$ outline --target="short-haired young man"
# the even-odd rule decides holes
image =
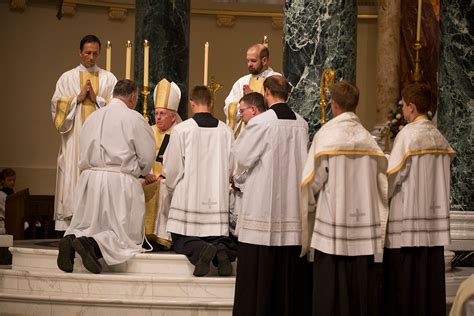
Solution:
[[[455,152],[444,137],[427,117],[431,98],[431,93],[428,84],[409,84],[402,90],[403,114],[408,123],[397,135],[389,158],[388,175],[390,206],[390,213],[388,221],[387,238],[384,254],[383,306],[385,315],[446,315],[445,277],[444,260],[444,247],[450,243],[450,164]]]
[[[387,213],[386,189],[387,183],[385,174],[387,161],[382,151],[354,112],[358,104],[359,89],[346,81],[339,81],[330,88],[331,98],[331,107],[334,118],[321,127],[314,137],[305,165],[302,180],[302,196],[303,254],[311,247],[315,250],[313,277],[313,315],[378,315],[378,307],[375,298],[376,291],[374,261],[374,255],[382,253],[382,230],[381,220]]]
[[[203,276],[209,273],[211,260],[218,268],[218,275],[227,276],[233,272],[231,263],[236,257],[236,245],[229,237],[228,203],[229,191],[229,179],[232,165],[230,159],[230,152],[233,139],[232,130],[222,122],[213,117],[210,112],[211,100],[211,92],[206,86],[196,86],[191,91],[189,103],[194,116],[174,127],[164,158],[163,167],[163,173],[166,179],[165,183],[172,195],[171,204],[166,228],[171,235],[175,252],[186,255],[189,260],[195,267],[193,274],[197,276]]]

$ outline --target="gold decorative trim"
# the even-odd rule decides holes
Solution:
[[[410,151],[405,153],[401,161],[398,165],[391,169],[387,171],[387,175],[390,175],[395,173],[401,169],[404,165],[406,161],[410,156],[426,154],[438,154],[436,153],[443,154],[453,155],[457,154],[453,150],[444,148],[434,148],[432,149],[423,149]]]
[[[27,8],[27,5],[26,0],[10,0],[10,9],[22,12]]]
[[[384,157],[386,156],[382,153],[370,151],[360,150],[331,150],[329,151],[322,151],[315,154],[313,159],[316,159],[324,155],[364,155],[380,157]],[[305,179],[303,181],[300,188],[304,188],[308,183],[312,181],[315,175],[316,170],[313,169],[312,173]]]
[[[272,20],[271,24],[273,29],[280,30],[283,28],[283,17],[272,17],[271,20]]]
[[[56,112],[54,120],[55,129],[56,128],[59,132],[62,127],[66,119],[70,106],[72,102],[73,98],[72,96],[63,96],[58,99],[56,106]]]
[[[73,17],[75,15],[76,11],[76,3],[64,2],[62,6],[62,12],[63,16]]]
[[[233,27],[235,23],[235,16],[231,15],[216,15],[216,24],[220,27]]]
[[[115,7],[111,7],[109,8],[109,12],[108,14],[110,19],[112,20],[119,21],[123,21],[126,19],[127,15],[127,9],[125,8]]]

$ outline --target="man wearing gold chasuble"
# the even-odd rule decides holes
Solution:
[[[146,183],[144,187],[146,199],[145,228],[146,235],[149,240],[157,243],[165,249],[171,248],[171,236],[166,231],[167,216],[169,211],[170,201],[169,193],[165,186],[160,184],[164,181],[165,175],[162,174],[163,162],[163,157],[169,141],[171,133],[175,125],[182,121],[177,112],[181,96],[181,92],[178,86],[174,82],[170,82],[163,78],[157,85],[154,90],[155,116],[155,125],[151,126],[153,130],[156,144],[155,161],[152,172],[145,177]]]
[[[113,74],[98,67],[96,63],[100,53],[101,44],[99,39],[93,35],[86,35],[80,42],[79,51],[80,65],[62,74],[57,83],[55,91],[51,101],[51,110],[53,122],[61,137],[61,142],[57,162],[57,170],[54,213],[55,225],[56,230],[63,231],[68,228],[73,212],[72,208],[73,194],[80,172],[78,167],[79,153],[79,140],[83,123],[91,113],[107,104],[112,97],[112,93],[117,80]]]

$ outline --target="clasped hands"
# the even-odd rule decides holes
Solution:
[[[95,93],[90,80],[87,80],[86,84],[85,84],[81,90],[81,91],[77,97],[77,103],[81,103],[87,98],[89,98],[92,102],[96,104],[97,102],[96,94]]]

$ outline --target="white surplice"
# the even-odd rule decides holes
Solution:
[[[296,113],[296,120],[279,119],[274,111],[271,109],[251,119],[236,141],[232,152],[238,165],[236,175],[248,170],[243,190],[242,203],[238,216],[236,231],[241,242],[257,245],[270,246],[288,246],[301,244],[301,219],[299,207],[299,190],[304,162],[306,158],[308,139],[308,126],[306,121]]]
[[[416,247],[421,246],[431,247],[448,245],[450,241],[450,226],[449,222],[450,202],[450,164],[455,152],[444,137],[426,117],[420,116],[413,122],[406,125],[398,134],[395,140],[389,160],[388,175],[389,184],[390,210],[386,248]]]
[[[81,133],[82,123],[81,103],[77,103],[76,99],[81,90],[80,81],[80,72],[98,72],[99,80],[99,90],[95,91],[97,98],[97,108],[103,107],[112,97],[112,93],[117,80],[113,74],[102,69],[97,66],[86,68],[82,64],[73,69],[63,73],[57,82],[55,91],[51,101],[51,110],[53,121],[55,121],[59,103],[62,102],[67,105],[64,115],[64,120],[61,126],[56,126],[61,137],[61,142],[57,160],[57,168],[55,198],[54,215],[57,230],[65,230],[68,222],[73,214],[73,194],[79,175],[78,160],[79,162],[79,138]]]
[[[243,89],[244,85],[249,85],[250,81],[253,80],[256,82],[259,87],[263,86],[264,79],[273,75],[282,75],[276,72],[271,68],[268,69],[257,75],[248,74],[238,79],[233,85],[231,90],[229,94],[225,100],[224,112],[226,116],[226,124],[230,125],[229,124],[229,108],[232,102],[236,105],[233,113],[234,117],[234,124],[233,128],[235,133],[240,127],[241,119],[239,109],[240,108],[238,103],[243,96]],[[256,87],[250,87],[261,91],[254,91],[256,92],[263,93],[263,90],[259,89]]]
[[[199,127],[195,120],[191,118],[175,126],[165,153],[163,170],[166,178],[166,185],[172,193],[171,204],[167,224],[167,231],[181,235],[202,237],[209,236],[228,236],[229,178],[231,170],[230,151],[233,140],[232,130],[222,122],[219,121],[218,126],[214,128]]]
[[[359,118],[352,112],[345,112],[332,119],[316,133],[309,151],[303,174],[302,190],[303,242],[302,254],[307,252],[309,244],[313,248],[328,254],[344,256],[355,256],[381,254],[383,249],[382,240],[388,211],[387,194],[387,180],[385,175],[387,164],[387,159],[370,134],[361,124]],[[314,205],[310,205],[314,196],[317,196],[317,206],[314,213]]]
[[[91,114],[83,126],[80,140],[81,152],[79,166],[81,173],[74,195],[74,213],[70,226],[64,235],[71,234],[92,237],[97,241],[105,261],[109,265],[118,264],[127,260],[134,255],[142,251],[142,245],[144,234],[144,220],[145,206],[144,193],[138,177],[147,175],[151,170],[155,157],[155,143],[153,132],[148,124],[138,112],[131,110],[119,99],[112,99],[108,106]]]

